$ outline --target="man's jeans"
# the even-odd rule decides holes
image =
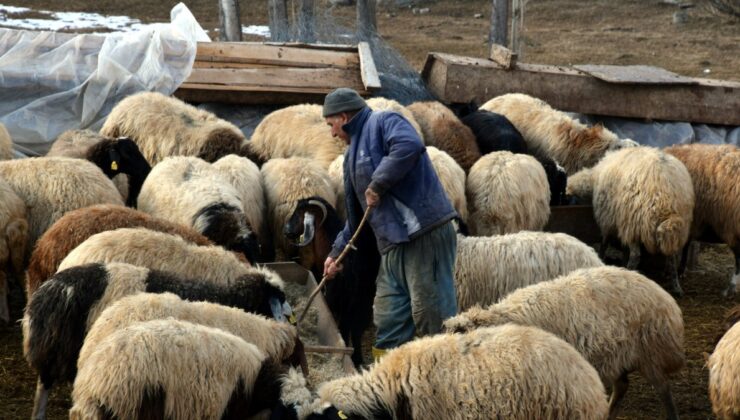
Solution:
[[[377,282],[377,290],[374,303],[374,323],[377,329],[375,347],[379,349],[390,349],[412,340],[416,334],[428,335],[440,332],[443,320],[456,315],[457,309],[453,275],[457,244],[456,234],[452,223],[448,222],[407,243],[395,247],[382,256]]]

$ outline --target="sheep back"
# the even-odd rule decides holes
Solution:
[[[425,138],[423,134],[423,131],[412,113],[405,107],[396,101],[391,99],[380,97],[376,97],[367,99],[367,106],[374,111],[386,111],[395,112],[402,115],[412,126],[418,134],[423,144],[425,143]]]
[[[468,174],[466,188],[471,234],[485,236],[516,232],[522,230],[541,230],[548,221],[550,214],[550,189],[544,169],[536,159],[530,156],[501,151],[490,153],[477,161]]]
[[[740,324],[736,324],[729,329],[719,342],[707,362],[709,373],[708,388],[714,414],[721,419],[734,419],[740,417],[740,383],[738,379],[740,375],[740,362],[737,350],[740,346]]]
[[[12,188],[0,177],[0,211],[0,287],[4,287],[3,280],[6,272],[12,272],[17,275],[22,275],[25,266],[24,261],[26,249],[26,243],[28,239],[28,223],[26,217],[26,206],[22,199],[16,195]]]
[[[4,124],[0,124],[0,161],[5,160],[9,160],[13,159],[13,147],[12,139],[9,133]]]
[[[249,225],[254,231],[259,233],[261,237],[266,234],[264,227],[264,216],[266,211],[264,193],[260,170],[255,163],[246,158],[231,154],[223,157],[212,164],[212,168],[221,173],[230,183],[236,190],[242,205],[243,211]]]
[[[467,223],[468,217],[468,211],[465,190],[466,176],[465,172],[451,156],[445,152],[433,146],[428,146],[426,150],[438,178],[450,202],[453,206],[462,220]]]

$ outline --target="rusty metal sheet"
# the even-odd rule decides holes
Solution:
[[[698,84],[698,81],[690,77],[683,76],[658,67],[642,65],[623,66],[611,65],[575,65],[574,68],[597,78],[610,83],[631,84],[654,84],[677,85],[685,85]]]

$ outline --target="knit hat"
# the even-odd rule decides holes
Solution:
[[[362,97],[354,90],[350,88],[339,88],[326,95],[323,107],[323,115],[325,118],[339,113],[358,110],[366,106],[366,103]]]

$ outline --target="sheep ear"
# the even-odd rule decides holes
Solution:
[[[326,207],[321,201],[317,200],[308,200],[308,204],[310,205],[314,205],[320,208],[322,212],[322,216],[318,224],[319,225],[323,224],[323,223],[327,216],[328,212],[328,211]]]

